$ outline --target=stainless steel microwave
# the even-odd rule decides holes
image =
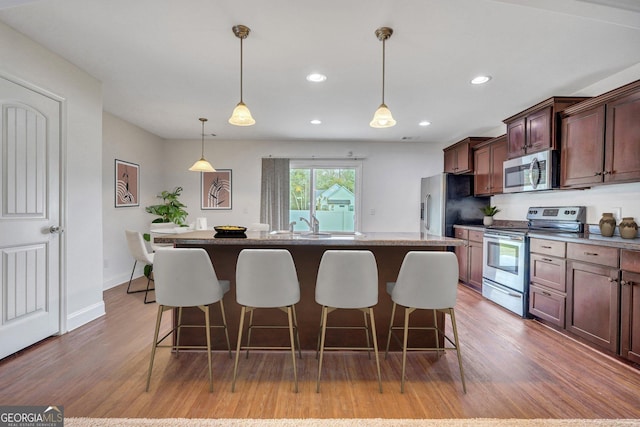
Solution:
[[[503,166],[503,193],[509,193],[548,190],[559,187],[558,152],[555,150],[548,150],[504,161]]]

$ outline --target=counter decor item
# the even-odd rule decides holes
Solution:
[[[488,205],[481,208],[479,209],[483,212],[484,216],[483,221],[483,225],[487,227],[491,226],[493,223],[493,216],[499,212],[500,212],[500,208],[499,210],[496,206],[492,206]]]
[[[246,227],[229,225],[223,226],[215,226],[214,229],[216,231],[215,238],[245,238],[247,237],[245,233],[247,229]]]
[[[602,237],[612,237],[615,231],[616,223],[613,213],[603,213],[602,217],[599,222],[599,227]]]
[[[623,217],[623,218],[619,225],[619,231],[622,238],[628,239],[632,239],[636,238],[638,226],[633,217]]]

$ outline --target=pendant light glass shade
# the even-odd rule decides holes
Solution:
[[[385,41],[393,34],[393,30],[388,27],[380,27],[375,32],[376,37],[383,43],[382,58],[382,102],[374,114],[372,121],[370,122],[370,126],[374,128],[387,128],[396,125],[396,122],[393,118],[391,112],[385,103],[384,97],[385,91]]]
[[[251,113],[247,106],[243,102],[239,102],[233,111],[232,115],[229,120],[230,124],[238,126],[249,126],[255,124],[255,121],[251,115]]]
[[[214,172],[216,171],[210,163],[205,159],[204,154],[204,123],[208,120],[205,118],[200,118],[202,125],[202,147],[201,158],[192,165],[189,169],[189,171],[200,172]]]
[[[396,122],[392,116],[391,112],[385,104],[381,104],[375,113],[373,119],[370,123],[370,126],[376,128],[383,128],[395,126]]]
[[[235,107],[231,116],[228,121],[231,124],[237,126],[250,126],[255,124],[255,121],[252,116],[250,111],[243,101],[243,40],[250,34],[250,29],[243,25],[235,25],[232,29],[236,37],[240,38],[240,101]]]

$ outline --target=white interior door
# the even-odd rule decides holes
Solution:
[[[54,227],[60,227],[60,101],[0,77],[0,140],[0,279],[1,283],[0,306],[0,359],[60,331],[60,237]]]

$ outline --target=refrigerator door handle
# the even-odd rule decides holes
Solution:
[[[424,219],[425,229],[427,232],[430,228],[429,206],[429,200],[431,196],[430,194],[426,194],[425,196],[424,203]]]

